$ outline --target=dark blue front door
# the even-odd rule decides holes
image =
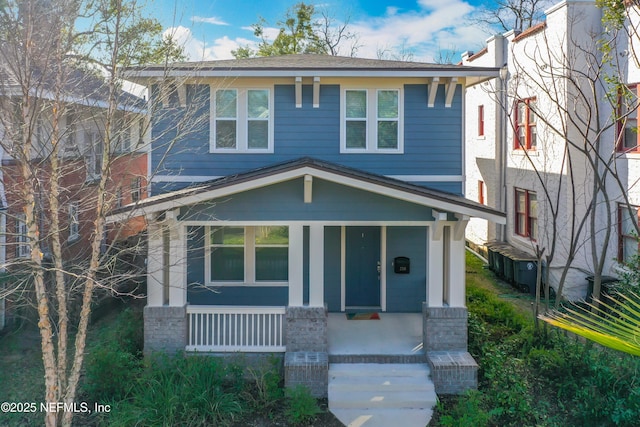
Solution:
[[[345,278],[345,305],[349,307],[380,307],[380,283],[379,274],[380,250],[380,227],[361,227],[346,227],[346,255]]]

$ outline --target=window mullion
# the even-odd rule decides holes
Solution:
[[[247,98],[248,90],[237,90],[237,121],[236,125],[237,133],[237,146],[239,151],[248,151],[248,128],[249,124],[248,115],[248,107],[249,109]]]

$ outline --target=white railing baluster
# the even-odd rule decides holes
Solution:
[[[285,307],[259,307],[209,306],[195,306],[189,305],[187,309],[188,323],[188,342],[186,351],[237,352],[285,352],[284,327]]]

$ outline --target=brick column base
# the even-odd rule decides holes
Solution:
[[[462,307],[427,307],[426,303],[423,303],[423,347],[426,352],[433,351],[467,351],[468,337],[468,313],[466,308]]]
[[[322,352],[326,353],[328,350],[328,338],[327,311],[326,307],[286,307],[286,348],[287,352]]]
[[[329,366],[327,352],[287,352],[285,355],[285,362],[284,366],[285,376],[285,388],[292,388],[298,385],[306,386],[314,397],[319,398],[326,398],[328,394],[328,374]]]
[[[470,389],[477,389],[477,374],[478,366],[472,356],[467,352],[454,352],[440,351],[438,352],[427,352],[427,358],[435,388],[436,394],[461,394]]]
[[[154,352],[176,353],[184,350],[187,342],[187,321],[186,306],[180,307],[158,306],[154,307],[146,306],[144,309],[144,353],[147,355]]]

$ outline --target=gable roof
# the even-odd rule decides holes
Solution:
[[[57,69],[54,68],[43,70],[34,66],[32,70],[28,71],[21,70],[17,71],[5,63],[0,63],[0,93],[4,95],[22,96],[21,82],[28,78],[28,83],[24,83],[26,89],[30,89],[33,96],[42,99],[58,99],[70,104],[101,108],[107,108],[109,104],[110,91],[106,81],[97,73],[82,69],[73,65],[63,65],[64,76],[61,80],[61,95],[55,95]],[[146,108],[145,100],[121,89],[115,91],[118,109],[125,111],[144,112]]]
[[[490,220],[503,225],[506,217],[504,213],[454,194],[427,188],[422,186],[340,165],[308,157],[298,159],[221,178],[191,186],[184,189],[146,198],[139,202],[112,211],[108,218],[110,222],[120,221],[135,216],[158,213],[242,192],[309,175],[325,180],[398,199],[435,208],[441,210]]]
[[[438,64],[418,62],[383,60],[315,54],[294,54],[288,55],[209,61],[173,63],[167,66],[161,65],[149,65],[124,69],[123,74],[127,79],[142,80],[147,78],[188,77],[246,76],[251,77],[269,76],[276,77],[319,77],[323,76],[340,77],[471,77],[486,79],[496,77],[498,73],[498,68],[473,67],[449,64]]]

